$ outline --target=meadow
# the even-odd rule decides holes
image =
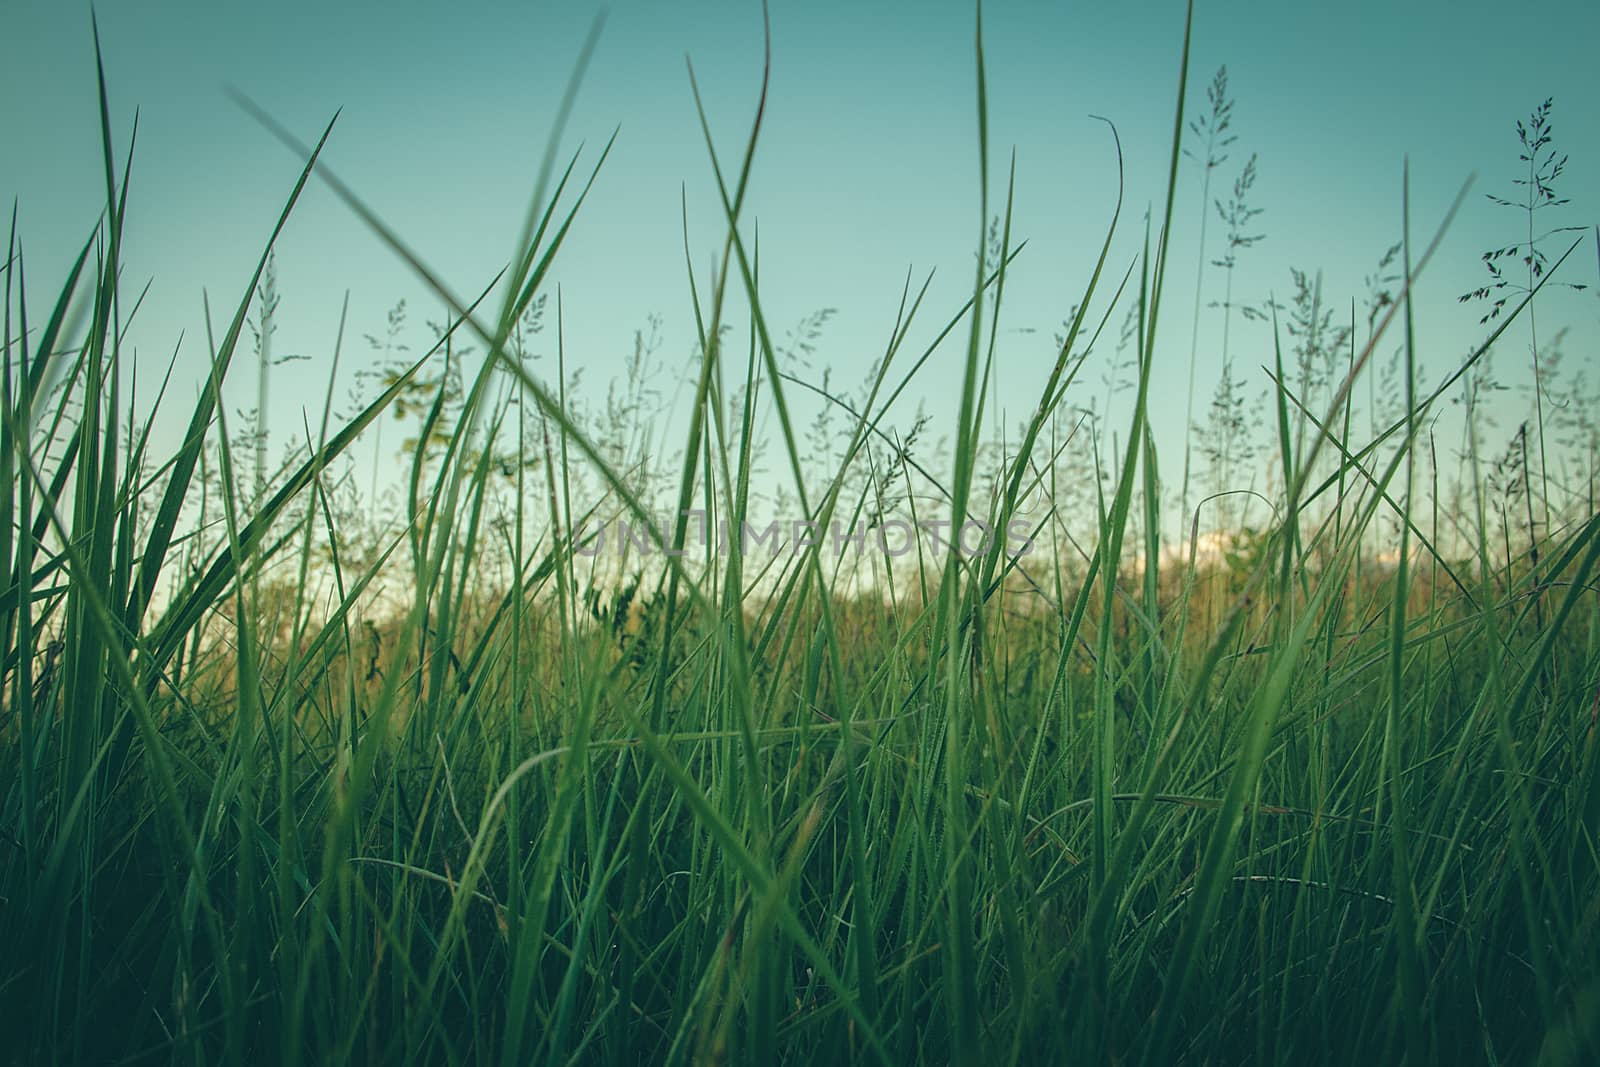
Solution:
[[[14,217],[4,267],[4,420],[0,435],[0,1059],[20,1063],[1115,1063],[1594,1062],[1600,1055],[1600,527],[1587,385],[1537,358],[1530,419],[1511,433],[1476,417],[1493,349],[1542,351],[1537,314],[1551,287],[1592,279],[1600,231],[1534,233],[1534,214],[1558,202],[1548,104],[1522,124],[1528,240],[1485,259],[1484,342],[1424,381],[1411,300],[1449,218],[1405,225],[1363,310],[1326,303],[1309,279],[1286,306],[1254,309],[1271,344],[1242,353],[1200,407],[1189,455],[1158,454],[1148,402],[1157,380],[1181,380],[1197,354],[1155,343],[1168,296],[1200,281],[1167,257],[1168,233],[1196,199],[1181,162],[1227,141],[1224,76],[1176,98],[1166,196],[1143,222],[1120,203],[1025,419],[1002,426],[990,391],[1010,270],[1021,269],[1007,174],[983,163],[969,302],[933,309],[909,280],[892,335],[857,394],[795,372],[763,310],[759,250],[743,215],[763,108],[735,157],[708,150],[727,230],[712,273],[685,264],[698,343],[684,407],[668,416],[649,399],[647,330],[629,377],[597,408],[569,395],[559,302],[547,283],[608,151],[548,158],[507,271],[482,295],[461,297],[330,171],[295,137],[245,99],[241,110],[299,152],[305,167],[237,300],[213,310],[211,378],[194,403],[132,408],[123,334],[140,301],[122,272],[132,153],[112,123],[101,71],[105,209],[63,279],[28,275]],[[351,411],[329,389],[321,420],[281,464],[221,398],[224,379],[272,369],[273,244],[307,185],[324,180],[453,312],[422,354],[370,338],[388,367]],[[885,413],[952,346],[962,353],[955,425],[898,424]],[[1215,204],[1226,251],[1212,278],[1252,244],[1251,166]],[[1024,533],[939,546],[914,535],[892,559],[878,540],[893,523]],[[1107,426],[1084,366],[1115,345],[1127,417]],[[376,439],[406,467],[389,505],[355,462]],[[982,31],[975,38],[976,160],[991,160]],[[1466,411],[1461,447],[1434,439],[1433,418],[1451,403]],[[1143,253],[1129,266],[1112,261],[1113,235],[1143,227]],[[705,534],[778,521],[781,544]],[[335,361],[353,359],[355,325],[329,341]],[[1202,85],[1184,37],[1178,85]],[[525,358],[533,336],[554,349],[555,368]],[[186,427],[173,450],[152,447],[166,424]],[[1264,383],[1256,422],[1244,382]]]

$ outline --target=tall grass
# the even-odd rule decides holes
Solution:
[[[1494,539],[1481,471],[1455,521],[1469,552],[1444,555],[1428,418],[1563,264],[1555,261],[1437,390],[1418,382],[1412,287],[1438,246],[1405,230],[1401,286],[1320,397],[1286,374],[1281,335],[1270,354],[1278,471],[1269,527],[1231,570],[1199,555],[1197,512],[1173,557],[1149,395],[1176,358],[1158,345],[1188,85],[1188,27],[1181,49],[1167,188],[1127,274],[1107,273],[1122,200],[1031,416],[991,469],[982,463],[1008,274],[1024,265],[1012,234],[1012,175],[992,171],[981,19],[975,41],[980,248],[970,299],[938,318],[920,355],[903,351],[929,312],[909,281],[862,400],[824,399],[850,416],[837,463],[826,471],[796,437],[794,396],[766,315],[758,246],[744,211],[766,108],[766,78],[741,152],[725,158],[703,128],[727,234],[710,276],[685,259],[698,342],[693,398],[661,528],[642,475],[574,411],[553,264],[609,152],[554,153],[590,45],[584,48],[510,265],[475,301],[458,296],[318,158],[334,124],[309,148],[258,111],[305,165],[211,349],[211,372],[171,456],[150,453],[154,414],[135,420],[122,337],[135,308],[120,284],[132,138],[120,161],[100,73],[106,209],[38,322],[14,222],[5,267],[0,776],[0,1044],[13,1062],[620,1062],[1585,1061],[1600,1051],[1600,774],[1594,716],[1600,681],[1600,514],[1574,513],[1514,545]],[[452,310],[438,343],[344,421],[327,405],[312,444],[265,492],[237,466],[220,392],[259,296],[273,244],[308,182],[321,178]],[[854,531],[899,498],[917,518],[1028,524],[1042,551],[916,552],[862,586],[819,539],[769,556],[695,540],[691,521],[751,523],[759,426],[770,417],[804,517]],[[1131,306],[1137,326],[1134,401],[1080,561],[1058,550],[1063,402],[1107,320]],[[461,377],[429,386],[400,522],[373,544],[352,544],[331,473],[441,358]],[[951,471],[927,473],[887,418],[946,338],[965,338]],[[1404,412],[1364,441],[1352,438],[1351,394],[1384,338],[1404,348]],[[652,532],[625,587],[591,549],[594,520],[622,516]],[[534,376],[520,346],[550,299],[556,384]],[[194,523],[195,494],[215,482],[221,532]],[[918,470],[932,495],[894,493]]]

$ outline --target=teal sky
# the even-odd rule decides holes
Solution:
[[[143,366],[163,365],[180,338],[179,396],[191,395],[205,361],[202,289],[217,309],[233,307],[301,163],[228,100],[223,86],[235,84],[309,142],[343,108],[325,159],[461,293],[477,290],[505,261],[520,227],[557,100],[596,9],[592,4],[105,2],[97,7],[120,154],[137,105],[140,115],[126,253],[130,289],[154,281],[132,338]],[[1553,95],[1557,143],[1571,156],[1561,190],[1573,202],[1555,222],[1592,226],[1600,210],[1599,5],[1578,0],[1548,2],[1533,19],[1482,3],[1198,3],[1190,78],[1192,110],[1219,63],[1229,67],[1237,140],[1211,191],[1219,197],[1252,151],[1261,157],[1254,200],[1265,241],[1242,253],[1234,289],[1244,301],[1287,296],[1290,265],[1323,272],[1328,299],[1346,307],[1385,248],[1399,237],[1402,160],[1412,160],[1414,240],[1424,242],[1462,181],[1477,171],[1473,194],[1419,292],[1418,342],[1432,382],[1480,336],[1477,315],[1454,298],[1482,278],[1478,252],[1516,239],[1520,219],[1482,196],[1516,193],[1515,121]],[[938,271],[916,348],[967,295],[978,222],[973,12],[969,3],[772,2],[773,82],[748,219],[759,222],[768,313],[779,333],[818,308],[837,308],[815,359],[853,386],[887,338],[906,272]],[[1140,247],[1144,207],[1163,198],[1184,14],[1177,1],[1113,4],[993,3],[984,11],[995,189],[1013,146],[1017,155],[1016,232],[1030,241],[1011,279],[1007,315],[1003,337],[998,397],[1012,425],[1030,410],[1052,357],[1050,338],[1086,281],[1115,196],[1115,153],[1100,114],[1116,121],[1125,155],[1127,202],[1113,260],[1120,273]],[[680,197],[686,191],[697,268],[720,250],[718,214],[683,60],[693,58],[722,152],[731,158],[747,128],[761,67],[758,3],[614,3],[564,145],[597,147],[618,126],[618,144],[560,259],[569,358],[600,394],[651,313],[662,315],[663,357],[675,368],[691,353],[692,326],[682,252]],[[8,0],[0,6],[0,198],[17,201],[33,299],[40,302],[93,224],[103,198],[88,4],[55,0]],[[281,388],[274,421],[286,433],[318,412],[342,295],[350,290],[347,367],[371,360],[361,334],[381,333],[387,308],[406,297],[418,347],[424,318],[443,317],[417,281],[322,187],[311,188],[279,245],[280,353],[306,353],[310,387]],[[1187,161],[1180,178],[1155,412],[1170,456],[1183,422],[1200,203],[1199,168]],[[1540,319],[1573,326],[1568,359],[1593,366],[1600,307],[1591,292],[1553,295]],[[936,357],[921,395],[942,415],[962,354],[956,343]],[[1219,365],[1220,314],[1202,311],[1199,411]],[[1262,327],[1236,326],[1240,365],[1254,368],[1271,350]],[[1519,381],[1527,351],[1518,339],[1498,359],[1504,377]],[[238,364],[230,397],[252,404],[253,368]],[[1595,283],[1595,254],[1580,250],[1567,280]],[[1206,258],[1221,254],[1221,226],[1212,215]],[[1203,302],[1221,299],[1221,273],[1209,272]]]

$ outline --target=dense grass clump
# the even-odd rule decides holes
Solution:
[[[524,339],[546,325],[545,280],[603,160],[541,174],[519,254],[483,297],[459,300],[318,160],[319,140],[230,318],[212,334],[212,371],[172,455],[151,454],[152,420],[127,408],[122,335],[134,303],[119,285],[126,183],[103,102],[106,210],[41,320],[14,234],[7,257],[0,539],[0,1057],[17,1063],[1034,1062],[1585,1062],[1600,1053],[1600,598],[1600,513],[1545,460],[1499,482],[1469,433],[1462,491],[1443,492],[1424,426],[1562,264],[1554,256],[1496,305],[1496,332],[1435,390],[1417,382],[1411,284],[1435,248],[1400,234],[1394,288],[1363,330],[1338,333],[1341,371],[1308,394],[1279,340],[1266,419],[1271,470],[1250,521],[1229,484],[1166,505],[1148,408],[1153,370],[1186,358],[1156,349],[1175,193],[1156,209],[1144,254],[1122,275],[1106,270],[1116,217],[1030,417],[994,451],[991,363],[1015,245],[1010,207],[984,164],[973,291],[920,356],[901,349],[928,313],[911,287],[862,398],[825,400],[846,426],[826,471],[791,415],[799,384],[778,363],[741,214],[762,113],[733,168],[711,153],[728,230],[715,277],[690,276],[700,348],[677,470],[642,472],[652,433],[598,435],[554,385],[529,372]],[[328,410],[304,451],[276,476],[238,450],[219,391],[243,344],[269,365],[272,240],[318,173],[452,306],[437,349],[387,375],[376,397],[345,419]],[[1027,532],[1033,552],[1010,540],[850,565],[829,535],[771,548],[695,532],[751,523],[759,426],[766,418],[796,518],[876,538],[892,516]],[[1129,315],[1131,410],[1075,537],[1062,478],[1082,357],[1114,314]],[[363,527],[338,478],[357,442],[400,404],[419,422],[398,522]],[[958,420],[938,470],[884,416],[937,345],[964,343]],[[1401,352],[1398,414],[1364,435],[1350,412],[1381,338]],[[1226,80],[1218,77],[1204,134],[1207,175],[1229,140]],[[1229,254],[1249,245],[1251,160],[1229,226]],[[646,530],[625,555],[595,551],[597,529]],[[981,32],[976,56],[980,160],[990,158]],[[1167,186],[1175,190],[1187,120],[1180,90]]]

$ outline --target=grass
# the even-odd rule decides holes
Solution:
[[[1600,514],[1572,507],[1513,542],[1471,434],[1464,494],[1439,489],[1428,420],[1562,265],[1558,259],[1497,315],[1496,331],[1432,392],[1419,383],[1411,288],[1437,247],[1406,229],[1398,288],[1316,395],[1285,369],[1283,329],[1274,327],[1272,520],[1225,562],[1200,555],[1200,512],[1169,515],[1147,402],[1153,375],[1177,358],[1157,345],[1187,100],[1176,100],[1167,193],[1127,274],[1108,268],[1121,202],[1030,418],[1001,453],[985,450],[1007,275],[1022,265],[1011,229],[1011,175],[991,174],[981,21],[975,51],[981,191],[971,300],[941,317],[908,282],[891,337],[859,400],[810,388],[848,418],[832,470],[796,436],[797,394],[763,310],[759,250],[742,214],[766,102],[765,82],[743,151],[730,161],[706,141],[728,230],[715,274],[697,275],[684,248],[700,348],[666,529],[645,457],[601,441],[569,397],[561,303],[548,275],[609,149],[558,162],[553,146],[510,266],[476,301],[457,296],[317,158],[334,125],[310,148],[258,113],[306,162],[255,270],[212,342],[211,375],[171,456],[150,453],[152,425],[125,407],[123,332],[138,303],[119,285],[129,159],[119,169],[100,73],[106,209],[39,324],[12,221],[6,280],[0,635],[0,1046],[14,1063],[633,1062],[1585,1062],[1600,1052],[1600,761],[1594,722],[1600,671]],[[278,476],[238,468],[220,390],[256,308],[262,373],[274,300],[261,298],[273,243],[308,182],[322,179],[453,309],[435,350],[386,375],[379,395],[344,419],[328,403],[310,445]],[[707,548],[689,522],[751,522],[762,426],[771,418],[798,509],[823,531],[860,529],[905,506],[916,521],[1023,523],[1039,551],[914,552],[862,583],[818,540],[792,553]],[[1083,355],[1114,313],[1133,316],[1136,379],[1087,540],[1070,540],[1059,476]],[[333,474],[399,404],[421,420],[399,523],[360,528]],[[931,474],[885,415],[940,345],[965,341],[951,470]],[[1352,395],[1382,343],[1401,345],[1404,411],[1363,441],[1352,437]],[[652,532],[625,564],[590,551],[594,521],[622,518]],[[554,318],[556,382],[534,376],[521,346]],[[930,314],[942,328],[915,358],[906,340]]]

